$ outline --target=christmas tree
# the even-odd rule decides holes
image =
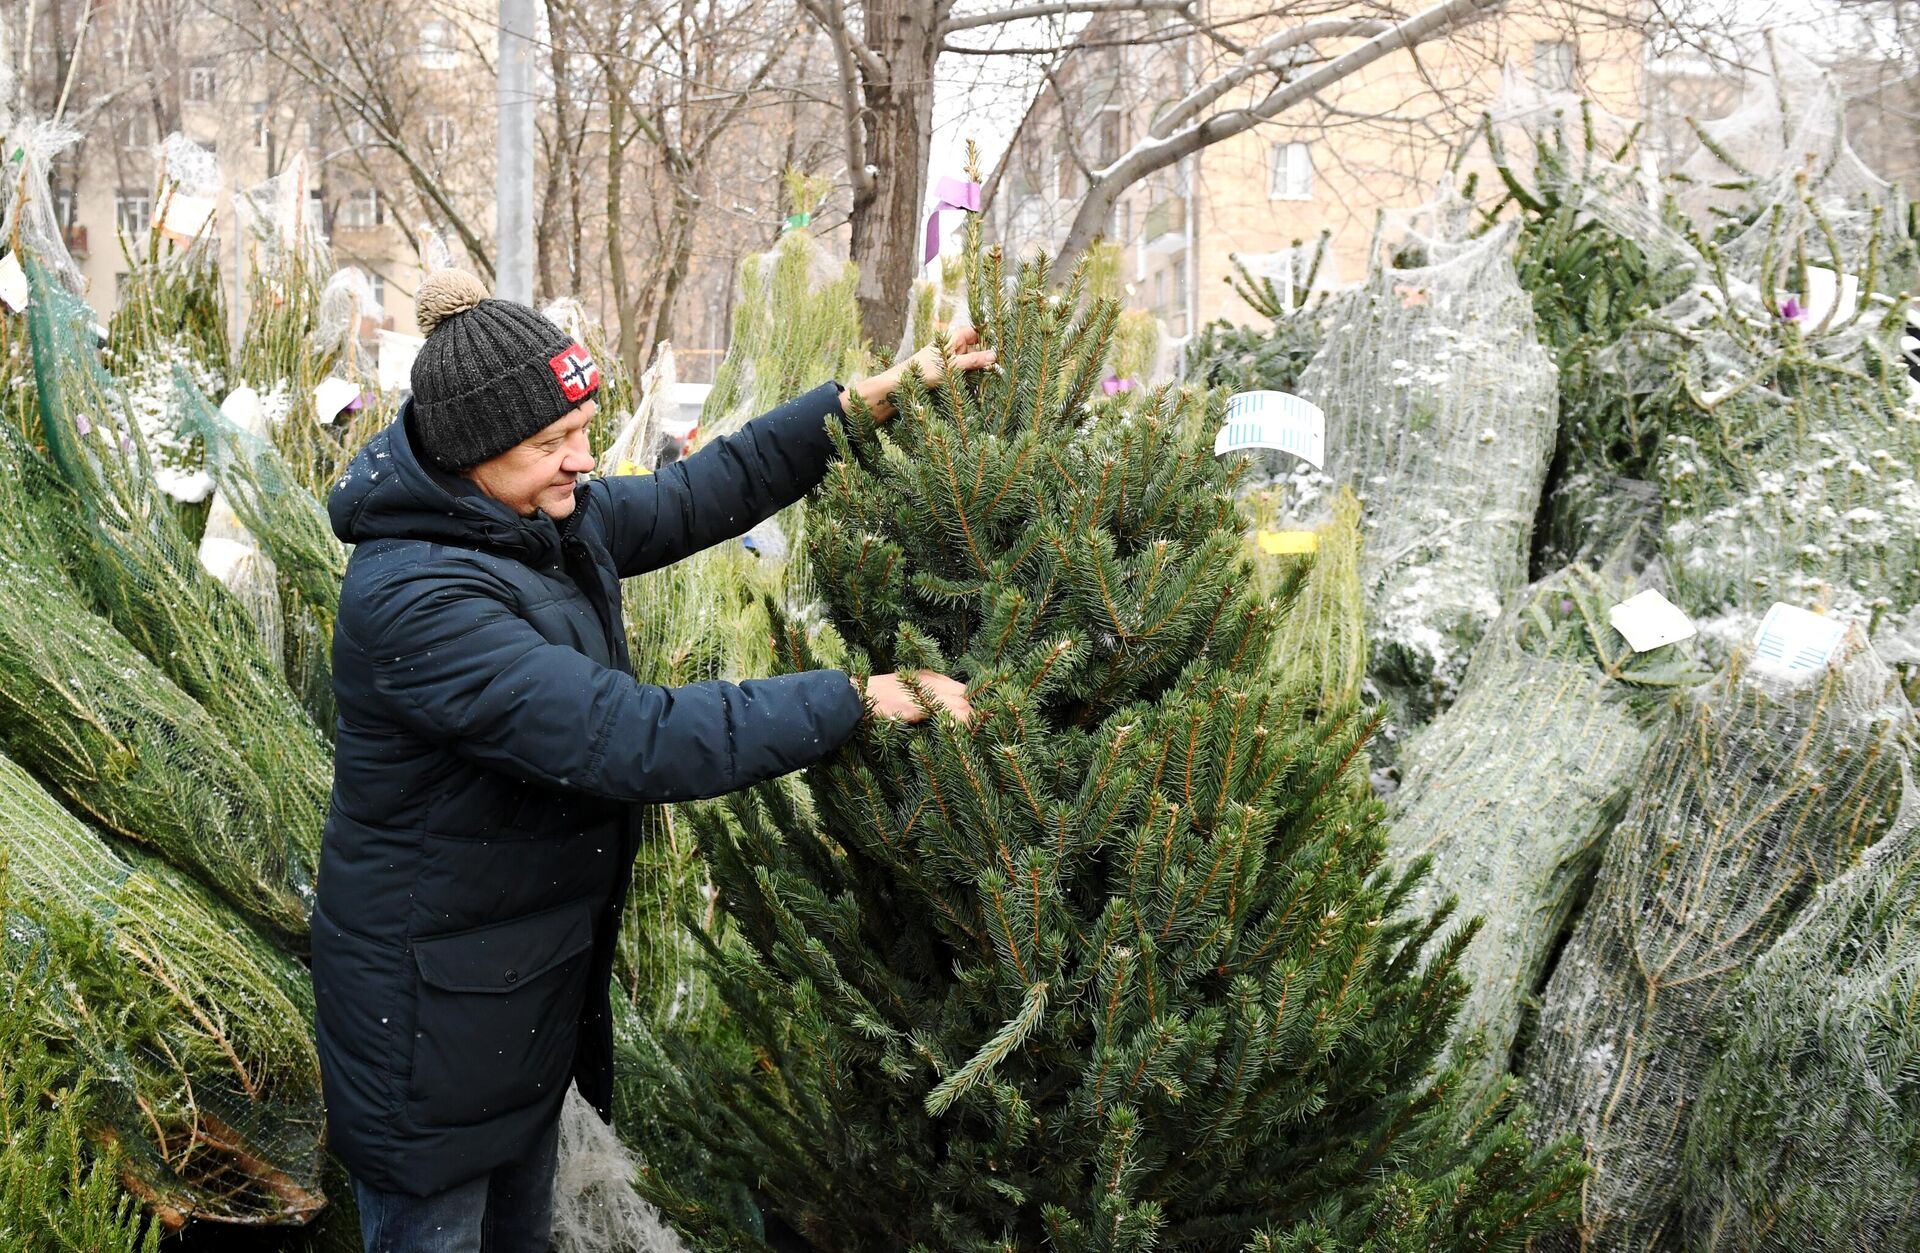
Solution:
[[[747,1048],[712,1056],[693,1035],[658,1037],[652,1111],[709,1148],[710,1167],[758,1189],[765,1208],[816,1249],[852,1250],[1387,1249],[1516,1249],[1566,1212],[1578,1171],[1560,1150],[1536,1156],[1497,1106],[1466,1112],[1452,1096],[1458,1072],[1433,1068],[1463,994],[1453,942],[1418,956],[1445,920],[1402,913],[1417,876],[1387,865],[1380,805],[1355,784],[1373,720],[1276,679],[1267,645],[1286,608],[1258,594],[1226,471],[1207,448],[1222,400],[1191,388],[1149,392],[1134,407],[1093,406],[1118,308],[1086,298],[1084,267],[1055,295],[1045,260],[1024,264],[1011,286],[970,223],[967,287],[973,322],[1001,369],[928,387],[910,378],[885,428],[858,406],[836,437],[842,452],[810,514],[808,542],[820,588],[857,671],[924,668],[968,679],[975,716],[914,729],[872,719],[797,791],[767,786],[702,815],[699,835],[739,943],[711,948],[715,983]],[[715,1247],[765,1247],[697,1198],[710,1181],[676,1179],[657,1165],[645,1184],[683,1230]],[[779,637],[784,662],[808,665],[804,631]]]

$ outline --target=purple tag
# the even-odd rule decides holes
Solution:
[[[923,265],[931,261],[939,250],[939,223],[942,212],[953,210],[979,211],[981,188],[979,183],[943,176],[936,185],[936,203],[927,220],[923,258]]]

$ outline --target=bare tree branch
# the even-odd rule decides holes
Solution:
[[[943,38],[959,31],[1041,17],[1084,14],[1137,13],[1152,11],[1177,12],[1187,16],[1196,26],[1202,24],[1193,15],[1195,0],[1045,0],[1039,3],[1031,3],[998,10],[947,18],[939,27],[936,37]]]
[[[1388,23],[1377,19],[1347,19],[1329,18],[1306,22],[1278,32],[1246,54],[1241,63],[1230,70],[1198,85],[1184,98],[1173,105],[1154,122],[1148,133],[1155,139],[1163,139],[1231,91],[1263,72],[1282,72],[1296,67],[1282,53],[1290,53],[1316,39],[1380,35],[1389,29]]]
[[[831,12],[823,7],[822,0],[801,0],[802,5],[827,34],[834,50],[839,73],[847,165],[850,179],[856,195],[871,188],[874,180],[868,170],[856,56],[851,47],[853,37],[847,27],[842,0],[825,0],[832,5]]]

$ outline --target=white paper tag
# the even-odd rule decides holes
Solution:
[[[1845,621],[1821,616],[1796,606],[1776,602],[1771,606],[1760,625],[1753,642],[1753,664],[1760,668],[1791,677],[1801,677],[1818,671],[1828,663],[1846,634],[1848,625]]]
[[[1251,448],[1268,448],[1290,453],[1318,469],[1325,466],[1325,415],[1319,408],[1300,397],[1284,392],[1264,390],[1235,394],[1228,402],[1225,423],[1215,437],[1214,455]]]
[[[336,416],[358,397],[360,389],[358,384],[336,377],[328,377],[315,388],[314,399],[317,421],[323,425],[332,423]]]
[[[19,312],[29,305],[29,283],[16,255],[10,251],[6,256],[0,258],[0,302],[4,302],[11,311]]]
[[[377,332],[378,338],[377,366],[378,384],[383,391],[409,390],[411,386],[410,373],[414,358],[425,341],[424,337],[381,329]]]
[[[1859,277],[1851,272],[1837,276],[1833,270],[1818,266],[1808,266],[1804,326],[1817,327],[1831,315],[1830,325],[1838,325],[1853,315],[1858,306]]]
[[[1634,652],[1643,652],[1692,637],[1697,629],[1688,617],[1655,589],[1647,589],[1608,609],[1609,623],[1625,637]]]
[[[176,193],[162,201],[155,214],[153,225],[165,236],[184,246],[194,241],[215,213],[215,202],[206,198]]]

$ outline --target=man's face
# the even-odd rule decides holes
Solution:
[[[598,407],[591,398],[539,432],[502,453],[464,472],[488,496],[506,505],[524,518],[541,509],[556,521],[568,517],[575,507],[574,490],[577,476],[592,471],[596,463],[589,452],[587,428]]]

